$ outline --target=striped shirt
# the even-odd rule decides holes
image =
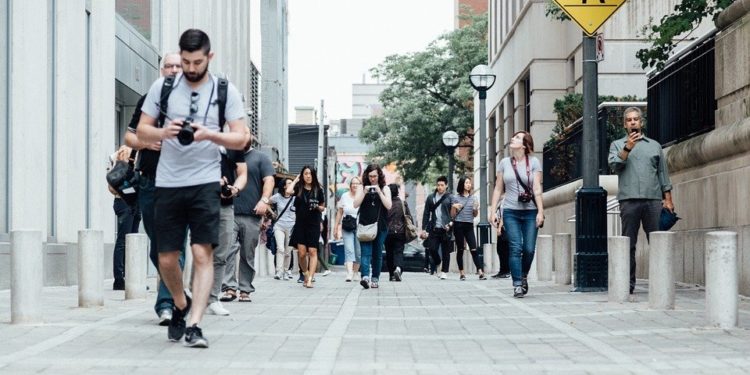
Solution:
[[[464,196],[456,194],[453,194],[451,198],[451,205],[458,203],[462,205],[462,207],[459,211],[453,221],[462,222],[466,222],[473,223],[474,216],[473,215],[473,209],[478,206],[476,198],[474,195]]]

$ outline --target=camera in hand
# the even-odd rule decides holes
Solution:
[[[524,203],[528,203],[532,201],[533,195],[529,193],[524,191],[524,192],[519,193],[518,200],[519,202]]]
[[[228,184],[225,184],[221,186],[221,195],[225,197],[228,197],[232,195],[232,191]]]
[[[188,117],[182,122],[182,127],[177,136],[179,143],[183,145],[187,145],[191,144],[194,140],[194,130],[192,126],[193,121],[192,117]]]

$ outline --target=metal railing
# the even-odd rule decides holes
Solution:
[[[547,191],[582,178],[583,166],[583,134],[582,117],[566,127],[566,133],[564,138],[551,147],[544,147],[543,152],[543,190]],[[599,175],[611,175],[607,160],[610,142],[623,136],[624,132],[622,122],[622,111],[628,107],[638,107],[645,111],[646,102],[603,102],[598,107],[599,145]]]
[[[650,121],[647,134],[664,146],[672,145],[713,129],[715,125],[714,113],[716,109],[715,88],[715,31],[697,40],[669,61],[662,71],[649,73],[648,84],[648,109]]]

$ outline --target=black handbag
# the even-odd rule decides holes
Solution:
[[[120,195],[120,197],[130,204],[134,203],[137,198],[137,190],[139,187],[139,174],[135,172],[133,162],[119,160],[118,159],[107,173],[106,176],[107,183]],[[132,150],[130,160],[135,159],[136,150]]]
[[[342,229],[351,232],[356,230],[357,228],[357,219],[354,217],[350,215],[345,215],[342,220]]]

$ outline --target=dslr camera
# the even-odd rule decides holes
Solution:
[[[188,117],[183,120],[182,127],[177,136],[179,143],[185,146],[191,144],[194,140],[194,130],[192,126],[193,121],[192,117]]]
[[[221,186],[221,195],[224,197],[228,197],[232,195],[232,191],[229,186],[228,184],[225,184]]]
[[[519,202],[524,203],[528,203],[532,201],[533,195],[525,191],[520,193],[519,192],[518,200]]]

